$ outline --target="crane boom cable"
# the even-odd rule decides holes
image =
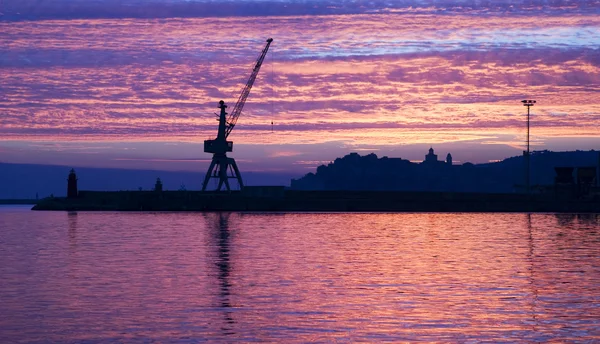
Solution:
[[[225,138],[227,138],[234,127],[241,113],[251,89],[257,76],[259,72],[270,45],[273,40],[272,38],[269,38],[266,45],[257,60],[251,74],[249,79],[243,89],[233,110],[227,119],[227,125],[225,133]]]

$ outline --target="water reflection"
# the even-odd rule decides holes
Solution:
[[[532,224],[532,213],[526,214],[528,236],[529,252],[528,258],[530,262],[529,272],[530,274],[530,282],[532,298],[531,299],[531,307],[532,329],[532,333],[537,333],[537,328],[539,324],[537,317],[537,307],[539,295],[535,276],[536,271],[535,264],[535,248],[533,232],[534,232]]]
[[[598,228],[600,224],[600,214],[555,214],[555,216],[558,226],[565,229],[593,230]]]
[[[557,220],[559,226],[563,227],[567,227],[571,225],[574,221],[576,217],[576,214],[555,214],[555,216]]]
[[[232,213],[205,213],[204,217],[211,233],[211,237],[216,244],[217,252],[216,258],[214,263],[217,268],[217,278],[219,282],[220,290],[220,302],[219,306],[223,308],[224,323],[221,328],[223,335],[230,335],[234,334],[233,326],[235,323],[230,308],[232,307],[231,300],[231,285],[229,280],[231,271],[230,252],[231,236],[229,228],[229,218]]]
[[[67,213],[68,230],[69,244],[70,249],[75,250],[77,245],[76,240],[77,231],[78,223],[78,216],[77,212],[71,211]]]
[[[392,342],[430,341],[435,342],[594,342],[600,339],[600,302],[597,291],[600,286],[600,250],[597,217],[547,214],[314,214],[168,213],[49,213],[2,212],[0,230],[0,342],[249,342],[259,341],[292,343],[337,341]]]
[[[591,225],[594,226],[599,224],[599,215],[597,214],[578,214],[577,217],[578,222],[581,224]]]

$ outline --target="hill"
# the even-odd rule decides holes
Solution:
[[[317,168],[316,173],[309,173],[301,178],[291,182],[292,189],[303,190],[383,190],[416,191],[471,192],[488,192],[501,193],[517,191],[516,185],[523,185],[525,178],[525,160],[523,156],[515,156],[499,162],[480,164],[465,163],[460,165],[454,165],[438,160],[431,149],[432,156],[436,159],[417,163],[399,158],[377,157],[374,153],[364,156],[353,153],[337,159],[328,165],[322,165]],[[531,185],[550,185],[554,183],[555,172],[553,167],[572,166],[598,166],[600,162],[600,152],[592,151],[555,152],[547,151],[536,151],[531,154]]]

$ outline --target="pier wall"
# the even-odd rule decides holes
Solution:
[[[348,212],[357,211],[380,212],[596,212],[600,213],[600,196],[593,199],[563,199],[546,194],[494,194],[472,193],[428,192],[360,191],[309,191],[287,190],[273,188],[266,191],[255,190],[250,192],[236,191],[230,193],[220,192],[178,191],[128,191],[112,192],[80,191],[77,198],[51,198],[42,200],[33,209],[38,210],[109,210],[132,211],[331,211]]]

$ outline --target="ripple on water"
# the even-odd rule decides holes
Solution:
[[[267,341],[298,342],[330,340],[357,341],[555,341],[600,340],[600,235],[599,215],[505,214],[420,214],[201,213],[31,212],[18,208],[0,208],[0,300],[3,310],[0,316],[0,339],[4,342],[148,341]]]

